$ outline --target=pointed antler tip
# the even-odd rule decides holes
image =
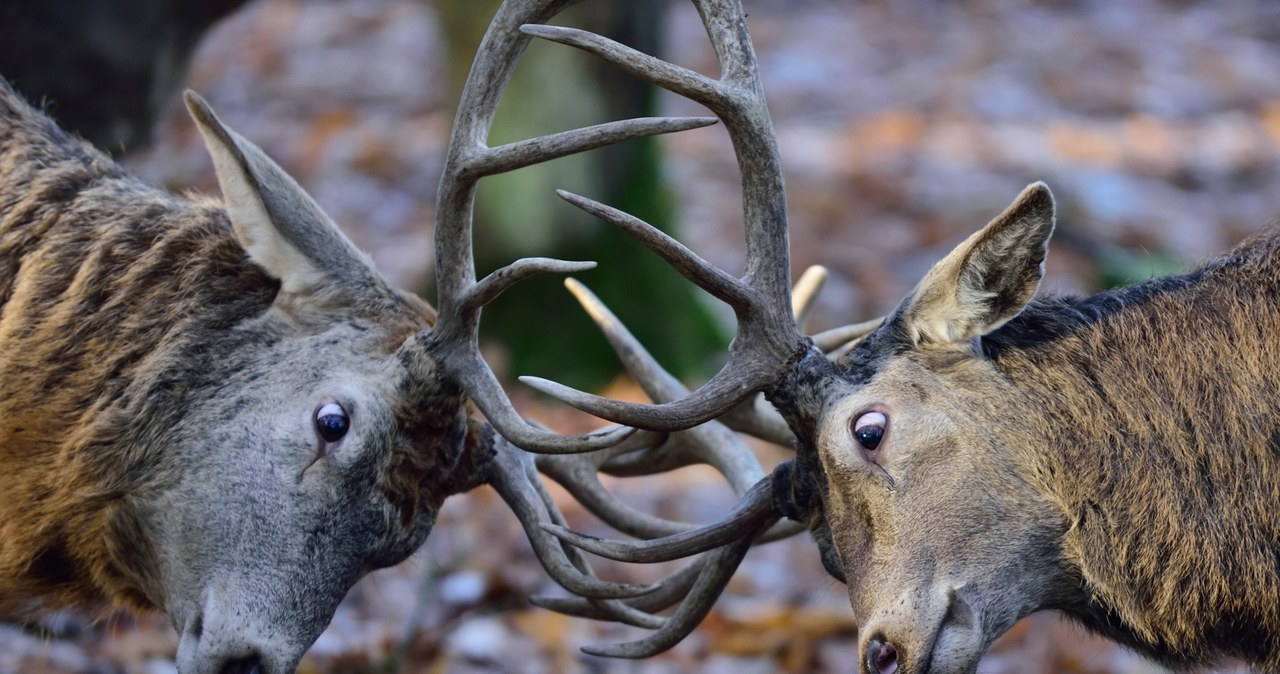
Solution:
[[[617,644],[596,644],[583,646],[580,650],[586,654],[599,657],[618,658],[625,658],[632,659],[646,657],[644,654],[638,654],[634,653],[631,647],[633,643],[619,643]]]

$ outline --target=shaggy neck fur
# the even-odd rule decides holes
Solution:
[[[155,444],[145,436],[176,422],[182,406],[165,405],[206,385],[212,390],[222,356],[233,349],[228,328],[262,315],[275,297],[279,284],[247,261],[222,210],[213,202],[190,202],[140,184],[88,145],[68,137],[42,115],[32,111],[0,81],[0,380],[5,382],[0,415],[0,608],[21,609],[40,603],[62,605],[110,602],[138,607],[154,603],[140,589],[151,580],[150,553],[129,506],[129,497],[173,470],[162,455],[142,450]],[[218,343],[197,336],[220,334]]]
[[[1253,242],[1195,272],[1082,299],[1053,299],[1034,302],[1017,318],[982,341],[985,353],[1023,395],[1021,415],[1034,424],[1039,443],[1020,459],[1034,484],[1062,510],[1069,527],[1063,541],[1065,559],[1077,566],[1085,594],[1061,608],[1087,626],[1167,663],[1188,666],[1231,656],[1280,670],[1280,505],[1280,237]]]

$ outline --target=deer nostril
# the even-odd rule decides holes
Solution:
[[[265,674],[265,670],[258,658],[254,657],[248,657],[230,661],[224,665],[219,674]]]
[[[872,638],[867,647],[865,663],[869,674],[894,674],[898,669],[898,655],[896,647],[890,642],[879,636]]]

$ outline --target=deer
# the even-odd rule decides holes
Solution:
[[[626,232],[735,313],[739,325],[722,370],[690,394],[653,386],[661,371],[613,315],[576,282],[569,284],[633,371],[649,378],[651,404],[612,400],[531,376],[524,383],[593,415],[656,435],[711,428],[755,435],[792,447],[796,455],[756,482],[720,522],[663,535],[641,530],[643,512],[619,521],[637,540],[609,540],[581,534],[551,522],[539,525],[568,545],[611,559],[643,563],[716,555],[720,573],[691,580],[684,569],[667,579],[662,596],[640,595],[620,602],[651,616],[683,599],[677,613],[638,641],[584,647],[592,654],[639,659],[672,647],[696,628],[751,545],[774,537],[779,520],[791,520],[811,530],[828,573],[845,584],[859,631],[856,667],[866,674],[974,672],[984,651],[1019,619],[1036,611],[1055,610],[1093,631],[1172,668],[1189,668],[1235,659],[1263,671],[1280,671],[1280,522],[1273,514],[1280,495],[1280,350],[1272,337],[1280,327],[1280,233],[1266,233],[1193,271],[1087,296],[1036,296],[1056,216],[1053,195],[1044,183],[1029,184],[1008,208],[942,258],[888,316],[807,336],[796,319],[807,310],[808,291],[792,290],[781,163],[742,6],[733,0],[697,3],[722,68],[718,79],[665,62],[584,30],[542,23],[520,27],[527,35],[577,48],[706,107],[722,122],[741,166],[746,260],[741,277],[713,266],[676,240],[635,217],[582,195],[560,192],[567,202]],[[593,619],[620,620],[580,597],[537,600],[552,610]]]
[[[581,435],[560,435],[523,419],[479,351],[480,309],[511,286],[537,274],[585,271],[595,263],[526,257],[478,278],[472,253],[472,206],[478,182],[485,177],[629,139],[705,126],[714,118],[645,118],[617,121],[496,146],[485,142],[497,102],[528,40],[517,27],[542,20],[563,3],[515,1],[503,7],[479,52],[458,109],[436,202],[436,306],[389,283],[302,188],[258,147],[226,125],[199,95],[187,91],[184,101],[213,162],[222,198],[171,194],[130,175],[103,153],[65,132],[0,79],[0,353],[7,390],[0,407],[0,611],[13,616],[66,607],[166,612],[178,635],[176,661],[179,674],[289,674],[328,623],[341,599],[361,575],[405,560],[423,544],[446,497],[486,484],[495,489],[519,521],[550,578],[602,615],[656,629],[665,621],[624,601],[644,595],[643,607],[680,600],[703,578],[727,578],[712,556],[690,565],[678,580],[646,586],[598,579],[584,555],[542,530],[565,522],[538,471],[567,484],[586,509],[616,523],[640,515],[602,490],[596,470],[630,474],[658,473],[676,463],[719,463],[740,496],[764,474],[744,446],[723,450],[711,430],[651,434],[618,424]],[[656,537],[695,529],[694,524],[649,517],[622,530]]]

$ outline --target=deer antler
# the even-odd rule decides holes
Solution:
[[[568,273],[594,268],[594,262],[575,262],[536,258],[521,259],[477,281],[473,259],[472,214],[477,183],[485,177],[634,138],[701,127],[715,123],[715,118],[645,118],[617,121],[489,148],[486,141],[503,90],[530,38],[518,30],[523,24],[547,20],[574,0],[507,0],[496,15],[479,48],[458,107],[437,200],[436,235],[438,302],[438,320],[427,338],[428,350],[462,387],[498,431],[516,446],[544,452],[581,452],[613,445],[634,430],[619,426],[590,435],[564,436],[545,431],[526,422],[515,410],[490,368],[479,355],[477,330],[481,308],[515,283],[541,273]]]
[[[811,346],[795,326],[789,299],[790,275],[785,196],[780,161],[742,8],[737,0],[694,0],[721,65],[721,78],[712,79],[583,30],[547,25],[523,25],[524,33],[591,52],[629,73],[702,104],[716,114],[727,130],[741,168],[746,242],[746,269],[740,280],[711,265],[678,242],[639,219],[595,201],[565,192],[559,194],[571,203],[632,235],[711,295],[729,304],[738,318],[738,333],[723,369],[689,397],[653,405],[627,403],[587,394],[543,379],[524,377],[523,382],[597,416],[640,428],[665,431],[685,429],[726,413],[745,399],[775,383]]]
[[[661,443],[662,434],[642,431],[619,446],[591,454],[537,456],[538,468],[561,483],[592,512],[618,530],[645,540],[631,541],[606,540],[571,531],[561,523],[542,522],[539,526],[565,544],[615,560],[634,563],[662,562],[703,555],[652,587],[652,592],[614,602],[651,616],[684,600],[675,614],[651,627],[629,617],[621,618],[590,598],[533,598],[534,604],[566,614],[600,620],[610,620],[655,629],[654,634],[634,642],[583,647],[585,652],[596,655],[631,658],[650,657],[675,645],[700,624],[753,543],[776,540],[805,530],[800,523],[775,524],[789,510],[782,503],[793,472],[790,460],[766,477],[748,448],[720,421],[710,421],[691,429],[670,434]],[[650,474],[697,462],[710,463],[723,473],[741,500],[721,521],[697,528],[684,523],[658,519],[620,504],[602,489],[595,470],[624,475]],[[666,399],[675,390],[661,387],[672,380],[595,297],[574,281],[566,282],[601,327],[644,389],[656,400]],[[775,411],[764,412],[765,408],[740,406],[733,411],[742,428],[774,428],[775,421],[785,426]],[[878,320],[822,333],[861,339]],[[793,299],[802,308],[821,284],[810,285],[798,282]],[[833,355],[847,346],[834,340]],[[786,446],[795,442],[787,429]],[[747,480],[755,481],[744,490]]]
[[[773,540],[798,533],[803,528],[787,525],[768,530],[780,518],[772,509],[759,507],[764,472],[750,449],[726,426],[714,421],[671,434],[642,430],[616,446],[590,453],[537,455],[537,468],[566,488],[583,506],[615,529],[637,537],[680,541],[701,530],[696,525],[654,517],[623,504],[605,490],[598,477],[599,472],[629,476],[653,474],[696,463],[708,464],[720,472],[750,512],[721,523],[716,534],[700,536],[695,552],[676,543],[677,552],[667,549],[646,555],[674,559],[712,550],[653,587],[655,591],[616,602],[635,611],[622,618],[615,609],[590,598],[534,598],[535,604],[572,615],[617,621],[657,630],[649,637],[630,643],[585,647],[587,653],[617,657],[647,657],[672,647],[692,631],[707,613],[755,540]],[[660,402],[687,395],[687,390],[658,364],[609,310],[583,285],[569,278],[566,285],[605,334],[626,367],[652,400]],[[580,539],[558,522],[542,521],[540,527],[574,546]],[[674,615],[664,618],[653,615],[681,602]]]
[[[776,491],[790,469],[788,462],[767,478],[752,452],[728,426],[715,420],[671,434],[642,430],[616,446],[595,452],[571,455],[538,455],[536,466],[563,486],[586,508],[615,529],[646,541],[610,541],[572,532],[559,522],[540,521],[540,527],[570,546],[621,561],[643,563],[675,560],[707,552],[655,586],[652,592],[618,601],[610,608],[593,599],[534,597],[535,604],[570,615],[621,622],[657,630],[650,636],[633,642],[585,647],[586,652],[597,655],[634,658],[647,657],[666,650],[688,635],[706,615],[753,543],[776,540],[805,530],[797,522],[773,526],[783,515],[775,505]],[[598,480],[598,472],[629,476],[652,474],[695,463],[706,463],[719,470],[741,501],[723,520],[703,527],[654,517],[623,504],[607,492]],[[686,395],[686,389],[665,371],[598,298],[581,284],[569,278],[565,284],[604,333],[628,370],[651,399],[659,403]],[[761,405],[739,405],[732,414],[739,429],[768,429],[766,433],[745,432],[790,446],[795,442],[779,414]],[[825,277],[825,270],[817,266],[806,271],[791,294],[797,321],[802,321]],[[681,607],[668,619],[652,615],[679,603]],[[858,337],[858,325],[830,333]],[[615,610],[621,604],[635,612],[621,618]],[[648,621],[635,620],[640,615],[648,615]]]
[[[773,524],[780,519],[765,472],[732,428],[792,447],[795,439],[779,415],[765,406],[756,394],[766,390],[815,347],[795,324],[809,308],[822,274],[801,280],[794,303],[791,297],[785,197],[778,153],[743,13],[737,0],[694,0],[723,69],[717,80],[656,59],[589,32],[541,24],[575,0],[507,0],[490,26],[473,65],[456,118],[438,198],[436,240],[439,317],[427,340],[430,353],[467,393],[501,435],[487,478],[516,512],[547,571],[577,598],[537,600],[542,605],[572,614],[617,621],[657,630],[642,641],[586,649],[600,655],[643,657],[672,647],[702,620],[753,543],[797,533],[801,527]],[[587,435],[561,437],[522,420],[478,351],[477,332],[480,309],[511,285],[538,273],[572,273],[595,265],[537,258],[520,260],[477,281],[472,253],[472,212],[477,182],[483,177],[632,138],[707,126],[716,118],[628,119],[491,148],[485,143],[501,93],[531,35],[592,52],[632,74],[707,106],[726,126],[741,168],[747,260],[744,275],[738,279],[706,262],[683,245],[639,219],[584,197],[560,191],[560,197],[629,233],[710,294],[729,304],[738,318],[738,332],[723,370],[692,394],[664,371],[592,295],[574,282],[569,283],[655,404],[626,403],[590,395],[535,377],[525,382],[592,414],[626,425]],[[598,472],[626,475],[652,474],[691,463],[708,463],[722,473],[742,502],[726,520],[706,528],[647,515],[618,501],[599,483]],[[564,485],[587,509],[618,530],[653,542],[594,546],[598,550],[639,560],[672,559],[709,551],[660,583],[644,587],[597,580],[574,544],[591,545],[564,528],[563,519],[539,481],[535,468]],[[654,615],[677,603],[682,604],[670,618]],[[536,459],[520,454],[511,445],[541,453]],[[848,340],[847,331],[824,337],[824,341]]]

